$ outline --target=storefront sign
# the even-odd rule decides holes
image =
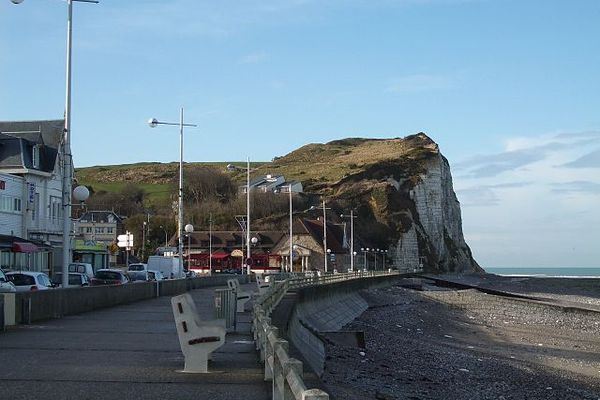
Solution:
[[[29,186],[29,203],[34,203],[35,197],[35,183],[30,183]]]

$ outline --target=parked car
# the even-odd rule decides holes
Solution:
[[[0,268],[0,293],[7,293],[16,292],[16,289],[14,285],[8,278],[2,270]]]
[[[128,271],[147,271],[147,264],[143,263],[133,263],[128,266]]]
[[[147,272],[150,281],[158,281],[163,280],[165,279],[161,271],[148,270]]]
[[[90,286],[90,280],[88,276],[84,273],[80,273],[71,272],[69,275],[68,287],[85,287]],[[56,273],[51,277],[51,282],[56,286],[62,286],[62,273]]]
[[[54,287],[49,278],[46,274],[41,272],[21,271],[15,272],[10,272],[6,274],[7,278],[13,283],[15,287],[17,292],[33,291],[40,290],[45,290],[50,289]]]
[[[69,272],[79,273],[83,273],[87,275],[90,279],[94,277],[94,271],[92,266],[90,263],[76,262],[72,262],[74,263],[70,263],[68,268]]]
[[[135,281],[139,281],[137,282],[144,281],[150,281],[148,271],[145,270],[135,271],[128,270],[126,273],[129,278],[132,282]]]
[[[105,285],[119,285],[129,283],[130,281],[129,277],[122,271],[118,269],[100,269],[96,271],[95,277],[91,279],[92,286]]]

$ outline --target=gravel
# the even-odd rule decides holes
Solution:
[[[336,399],[551,399],[561,400],[580,399],[600,400],[600,313],[570,311],[535,303],[485,294],[475,290],[416,291],[398,286],[387,288],[361,292],[371,307],[343,330],[365,331],[366,349],[329,344],[323,381],[332,397]],[[589,299],[586,294],[572,291],[567,294],[570,302],[579,297]],[[527,287],[522,282],[517,286],[522,293],[527,293]],[[561,293],[552,293],[555,299],[561,299]],[[501,283],[510,286],[510,282]]]

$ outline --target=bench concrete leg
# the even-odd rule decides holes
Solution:
[[[206,354],[206,352],[196,352],[189,355],[191,356],[185,358],[185,364],[183,372],[188,373],[208,373],[208,362],[209,354]]]

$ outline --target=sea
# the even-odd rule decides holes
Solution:
[[[590,278],[600,278],[600,267],[484,267],[486,272],[498,275],[507,276],[524,276],[547,277],[567,277]]]

